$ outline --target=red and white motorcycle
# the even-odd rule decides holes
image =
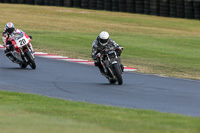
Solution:
[[[29,36],[24,32],[16,32],[18,33],[13,33],[13,34],[9,39],[12,43],[14,46],[14,50],[12,51],[11,52],[13,56],[16,60],[15,63],[19,64],[21,68],[26,68],[28,64],[32,69],[36,69],[36,65],[34,59],[35,58],[33,54],[32,46],[30,42],[32,38],[33,37]]]

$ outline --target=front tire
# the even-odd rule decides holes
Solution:
[[[119,85],[122,85],[123,83],[123,81],[121,73],[122,73],[121,70],[121,69],[118,64],[114,64],[113,66],[114,68],[114,72],[117,79]]]
[[[26,57],[28,61],[28,63],[32,69],[36,69],[36,65],[33,57],[30,52],[31,51],[26,51],[28,52],[25,52]]]

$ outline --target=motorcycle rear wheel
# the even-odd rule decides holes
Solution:
[[[118,64],[114,64],[113,66],[114,68],[114,72],[117,79],[119,85],[122,85],[123,83],[123,81],[121,73],[122,73],[120,68]]]

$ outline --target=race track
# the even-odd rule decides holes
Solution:
[[[106,79],[101,75],[97,68],[93,66],[69,62],[65,62],[60,60],[49,59],[38,57],[36,59],[37,69],[33,70],[29,67],[26,69],[20,69],[18,65],[11,62],[8,58],[4,56],[3,50],[0,50],[0,90],[23,92],[31,93],[75,101],[82,101],[92,103],[107,105],[118,106],[130,108],[145,109],[158,110],[156,111],[175,113],[200,117],[200,81],[196,80],[190,80],[156,76],[152,75],[148,75],[131,72],[126,72],[123,74],[124,82],[123,86],[115,85],[110,85]]]

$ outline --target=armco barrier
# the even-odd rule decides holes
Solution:
[[[9,2],[13,3],[17,3],[17,0],[12,0]]]
[[[104,9],[108,11],[112,11],[112,0],[105,0],[104,3]]]
[[[31,4],[31,5],[35,4],[35,0],[25,0],[26,4]],[[41,3],[43,3],[44,4],[42,0]]]
[[[25,4],[26,3],[25,0],[17,0],[17,3],[20,4]]]
[[[44,5],[50,5],[50,1],[48,0],[44,0]]]
[[[73,0],[64,0],[63,3],[64,6],[67,7],[73,7]]]
[[[35,0],[35,4],[38,5],[44,5],[44,0]],[[27,0],[27,1],[28,1],[29,0]],[[56,1],[57,0],[55,0],[55,1]]]
[[[58,6],[73,7],[77,8],[94,9],[101,10],[116,11],[134,13],[146,14],[162,16],[169,17],[188,18],[191,19],[200,19],[200,0],[0,0],[0,3],[9,3],[26,4],[45,5]]]
[[[97,0],[90,0],[89,5],[90,3],[90,9],[97,9]]]
[[[134,13],[135,11],[135,0],[126,0],[126,4],[127,12]]]
[[[119,11],[119,4],[118,0],[112,0],[112,11]]]
[[[135,0],[135,9],[136,13],[140,13],[143,14],[144,12],[144,0]]]
[[[150,14],[150,0],[144,0],[144,14]]]
[[[100,10],[104,10],[104,0],[97,0],[97,9]]]
[[[194,13],[193,0],[184,0],[184,4],[185,14],[185,18],[194,18]]]
[[[81,8],[81,0],[73,0],[73,7]]]
[[[164,16],[168,17],[169,15],[169,0],[160,0],[159,5],[160,11],[159,9],[159,14],[160,16]]]
[[[122,12],[126,12],[127,10],[126,4],[126,0],[118,0],[119,7],[119,11]]]
[[[176,2],[177,8],[176,6],[177,10],[176,14],[177,12],[176,17],[180,18],[184,18],[185,16],[185,12],[184,7],[185,9],[184,4],[184,0],[176,0],[177,4]]]
[[[196,19],[200,19],[200,0],[195,0],[193,1],[194,11],[194,18]]]
[[[55,0],[55,6],[63,6],[64,4],[63,5],[63,0]]]
[[[169,16],[172,17],[176,17],[177,15],[176,16],[177,9],[176,0],[169,0]]]
[[[150,14],[153,15],[159,15],[159,1],[157,0],[150,0]]]
[[[81,0],[81,8],[89,9],[89,0]]]
[[[4,0],[5,3],[10,3],[12,1],[8,0]]]
[[[52,6],[55,6],[55,0],[49,0],[49,4]]]

